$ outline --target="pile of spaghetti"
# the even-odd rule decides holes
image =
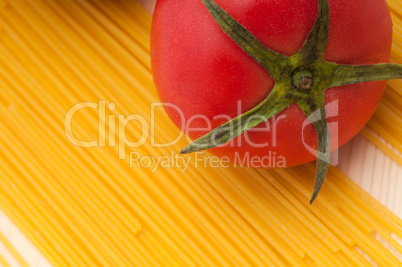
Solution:
[[[151,18],[135,1],[91,0],[58,1],[54,0],[0,0],[0,208],[54,266],[154,266],[273,265],[363,266],[376,263],[382,266],[400,266],[402,247],[398,242],[402,236],[402,221],[334,167],[330,168],[327,179],[318,199],[310,207],[309,202],[315,171],[314,163],[288,169],[266,170],[227,167],[215,168],[176,153],[188,143],[185,138],[168,147],[154,145],[173,141],[180,133],[160,108],[149,108],[158,100],[152,80],[150,65],[149,37]],[[388,83],[384,98],[363,134],[398,163],[402,165],[402,113],[402,81],[392,81]],[[402,63],[402,5],[396,0],[389,0],[394,23],[393,61]],[[164,168],[154,168],[154,160],[166,160]],[[17,257],[22,265],[26,264],[21,257]],[[394,149],[388,147],[383,140],[392,145]],[[185,169],[184,160],[190,161]]]

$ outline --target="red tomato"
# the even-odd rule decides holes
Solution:
[[[173,104],[180,108],[187,123],[192,118],[188,128],[207,128],[189,132],[190,138],[197,139],[229,119],[215,117],[223,114],[233,118],[238,115],[238,102],[241,101],[241,113],[252,108],[263,100],[270,92],[275,82],[267,72],[238,46],[228,35],[224,33],[200,0],[175,1],[171,0],[158,0],[153,19],[151,38],[152,64],[155,84],[161,101]],[[389,61],[392,38],[392,23],[387,5],[384,0],[330,0],[330,22],[328,43],[324,58],[328,61],[343,64],[370,64]],[[297,52],[302,46],[315,20],[317,12],[317,2],[309,0],[215,0],[218,4],[244,26],[263,44],[273,50],[288,56]],[[285,167],[272,161],[284,159],[286,167],[297,165],[316,159],[305,146],[316,147],[317,137],[312,125],[303,128],[306,117],[295,103],[276,116],[277,120],[271,119],[257,127],[266,131],[252,129],[236,138],[230,143],[210,150],[216,155],[229,157],[233,161],[237,159],[271,157],[271,164],[261,167]],[[385,87],[385,81],[356,84],[328,89],[325,93],[325,103],[335,103],[332,107],[326,106],[327,115],[329,123],[331,140],[331,150],[338,148],[354,136],[366,123],[372,115],[380,100]],[[183,129],[181,115],[175,109],[166,108],[167,113],[176,125]],[[244,165],[255,167],[249,160]],[[211,129],[206,126],[211,122]]]

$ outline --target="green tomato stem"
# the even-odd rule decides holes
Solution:
[[[266,99],[252,109],[246,112],[224,124],[216,128],[207,134],[197,139],[183,149],[180,153],[185,154],[204,150],[219,146],[228,142],[248,130],[271,118],[290,105],[293,102],[289,99],[282,97],[286,88],[292,86],[289,84],[277,83]]]
[[[370,81],[374,81],[394,79],[402,79],[402,65],[398,64],[384,63],[379,64],[367,65],[338,65],[328,86],[329,87],[334,87],[341,86],[349,84],[366,82]]]
[[[202,0],[202,1],[221,28],[227,34],[247,53],[256,61],[268,71],[268,72],[275,80],[279,78],[282,71],[286,65],[287,57],[276,52],[264,46],[247,30],[231,16],[213,1],[211,0]]]
[[[299,89],[304,91],[306,90],[310,90],[313,86],[313,76],[309,71],[305,70],[301,70],[296,72],[292,75],[292,82],[293,86]]]
[[[317,169],[316,174],[313,192],[310,202],[310,205],[317,196],[320,190],[325,178],[328,169],[330,158],[330,140],[325,110],[324,99],[322,94],[319,100],[315,101],[321,103],[319,110],[314,110],[308,105],[299,103],[299,105],[305,114],[306,114],[313,125],[317,134],[318,139],[317,150],[317,158],[316,165]]]
[[[269,119],[283,110],[293,103],[297,104],[312,123],[317,134],[317,170],[313,193],[310,203],[311,204],[317,196],[323,183],[328,169],[330,154],[330,140],[325,113],[325,107],[324,94],[326,89],[353,83],[402,78],[402,65],[394,64],[354,65],[342,65],[325,61],[324,56],[328,38],[329,18],[329,7],[328,0],[318,0],[318,11],[316,20],[302,48],[296,53],[289,57],[278,53],[264,46],[244,27],[212,0],[201,0],[225,33],[259,64],[264,67],[275,81],[275,86],[265,100],[252,109],[222,125],[196,140],[183,149],[180,153],[188,153],[205,150],[222,145],[248,130]]]
[[[328,37],[329,19],[330,21],[329,9],[329,5],[328,0],[318,0],[318,11],[315,23],[306,40],[302,48],[298,53],[302,56],[302,59],[306,65],[313,63],[317,60],[323,58],[327,43]]]

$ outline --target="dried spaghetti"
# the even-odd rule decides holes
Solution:
[[[400,265],[401,246],[393,236],[402,237],[402,221],[366,193],[335,168],[330,168],[327,180],[320,196],[312,206],[308,205],[315,171],[313,163],[289,169],[261,170],[205,166],[190,157],[173,154],[185,145],[184,139],[169,147],[154,146],[174,139],[180,134],[163,112],[157,113],[156,124],[152,130],[150,105],[158,101],[153,85],[149,61],[149,33],[151,17],[135,1],[97,1],[13,0],[0,3],[0,207],[54,266],[204,265],[310,265],[327,266],[370,265],[369,258],[380,265],[389,266]],[[400,163],[402,115],[399,110],[402,102],[400,80],[388,83],[384,100],[368,126],[382,137],[369,136],[383,150]],[[402,49],[401,8],[396,0],[390,2],[395,26],[393,60],[401,62]],[[143,133],[154,131],[141,145],[130,147],[123,140],[142,140]],[[146,163],[168,155],[163,169]],[[394,250],[388,248],[375,237],[380,235]],[[127,122],[128,116],[133,116],[143,123]],[[68,115],[73,106],[80,110],[72,117]],[[396,149],[385,147],[383,138]],[[145,162],[141,165],[135,160],[141,157]],[[200,154],[203,160],[208,160],[208,154]]]

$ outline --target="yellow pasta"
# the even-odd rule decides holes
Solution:
[[[12,245],[6,238],[3,234],[0,233],[0,241],[7,249],[10,253],[17,261],[22,267],[27,267],[29,266],[26,262],[16,250]],[[8,266],[6,261],[0,257],[0,264],[5,265],[3,266]]]
[[[1,266],[6,267],[10,267],[10,266],[6,260],[5,260],[3,256],[0,255],[0,262]]]
[[[389,81],[382,101],[373,117],[369,122],[368,125],[378,133],[395,148],[400,152],[402,152],[402,113],[400,110],[402,99],[402,84],[400,80],[392,80],[394,81]],[[401,62],[402,58],[402,22],[400,17],[401,11],[401,7],[399,1],[388,1],[391,12],[393,23],[393,44],[391,54],[391,62]],[[388,148],[385,152],[389,151]]]
[[[54,266],[234,266],[290,265],[301,266],[370,266],[373,261],[382,266],[396,266],[401,264],[402,247],[393,237],[402,237],[402,221],[333,166],[330,170],[320,196],[313,205],[308,205],[316,167],[312,163],[288,169],[262,170],[226,166],[216,167],[203,163],[212,156],[207,153],[180,157],[176,152],[186,145],[185,137],[169,147],[157,147],[151,142],[162,143],[172,141],[181,133],[162,111],[157,111],[157,122],[152,130],[150,105],[158,101],[152,78],[149,57],[149,35],[151,18],[136,1],[90,0],[59,1],[55,0],[2,0],[0,7],[0,208]],[[402,148],[401,81],[391,81],[378,110],[362,134],[400,164]],[[402,63],[402,8],[397,0],[389,1],[395,27],[392,60]],[[143,132],[149,133],[145,142],[137,147],[127,146],[123,140],[141,140]],[[167,157],[166,166],[157,168],[149,162],[160,157]],[[146,124],[123,121],[134,114]],[[73,116],[69,113],[73,107],[80,111]],[[0,264],[8,264],[0,257]],[[204,161],[193,161],[198,156]],[[184,161],[190,162],[184,170]],[[144,162],[138,166],[140,156]]]

